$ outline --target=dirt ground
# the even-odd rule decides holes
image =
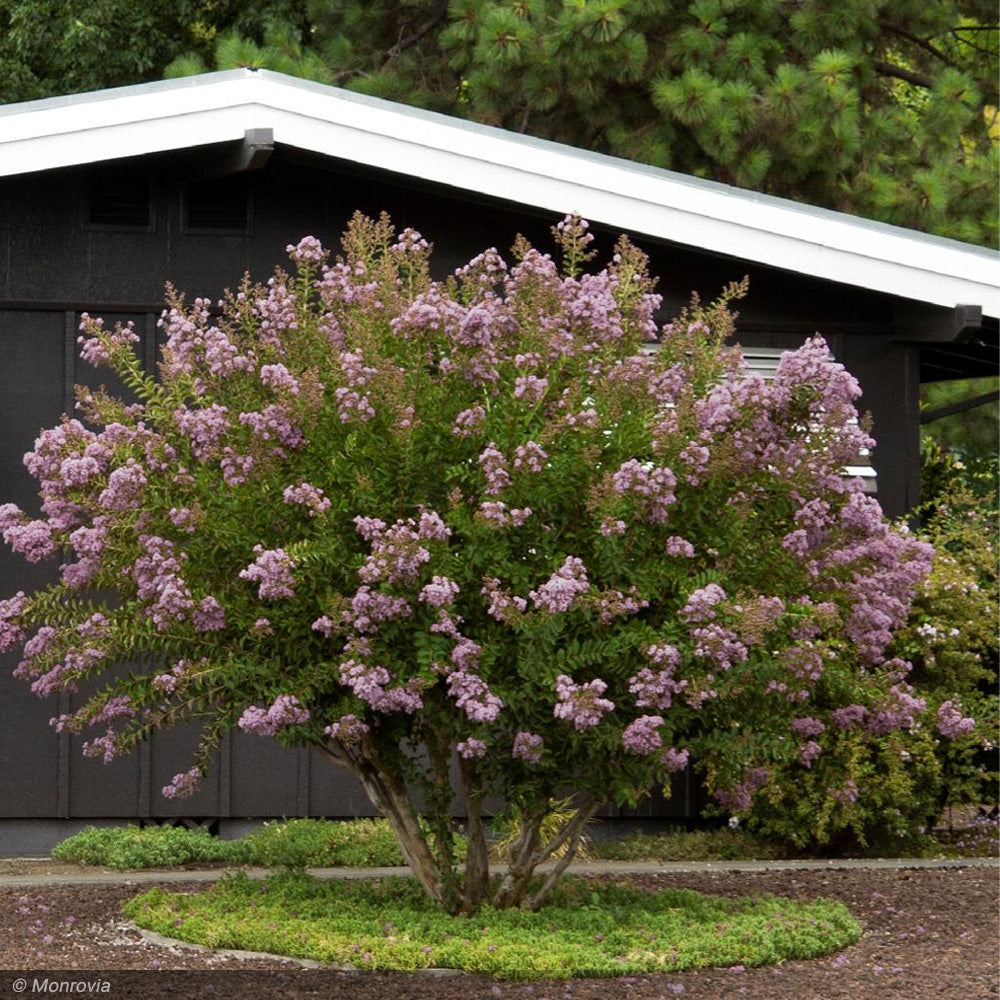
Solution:
[[[845,952],[822,959],[756,969],[708,970],[604,980],[511,984],[471,975],[407,975],[308,969],[274,958],[238,958],[167,943],[151,943],[122,920],[120,902],[148,886],[129,884],[127,873],[110,885],[48,884],[0,889],[0,969],[0,998],[45,992],[96,993],[120,998],[177,996],[269,1000],[284,998],[335,998],[339,1000],[477,1000],[494,997],[599,1000],[615,994],[626,1000],[727,1000],[731,997],[761,1000],[985,1000],[998,998],[998,873],[995,866],[921,870],[848,870],[678,873],[612,877],[650,888],[685,887],[722,895],[774,894],[802,898],[822,896],[843,900],[866,927],[862,940]],[[79,874],[76,867],[7,861],[6,874]]]

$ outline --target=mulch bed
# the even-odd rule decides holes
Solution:
[[[360,1000],[475,1000],[498,997],[549,1000],[564,998],[639,1000],[725,1000],[745,997],[760,1000],[987,1000],[998,997],[998,874],[995,867],[922,870],[838,870],[613,876],[617,880],[648,888],[685,887],[708,893],[740,896],[766,893],[801,898],[829,897],[844,901],[866,927],[862,941],[839,955],[757,969],[705,970],[604,980],[512,984],[474,975],[387,974],[304,969],[273,958],[241,959],[178,946],[149,943],[122,921],[120,902],[149,886],[128,885],[125,873],[120,885],[0,888],[0,969],[0,996],[13,997],[23,978],[23,994],[57,991],[126,997],[202,997],[265,1000],[315,997]]]

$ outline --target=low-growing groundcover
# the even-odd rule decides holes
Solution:
[[[714,966],[748,966],[815,957],[845,948],[859,939],[862,928],[842,903],[826,900],[798,901],[768,896],[745,899],[711,897],[688,890],[645,891],[567,878],[540,911],[483,908],[472,917],[450,916],[435,907],[414,879],[393,879],[359,882],[320,880],[301,873],[280,873],[260,882],[238,873],[197,894],[177,893],[155,888],[126,903],[125,914],[141,927],[196,944],[273,953],[372,970],[409,971],[432,968],[462,969],[511,980],[613,976]]]
[[[88,827],[57,844],[51,852],[55,859],[71,863],[101,866],[125,870],[177,865],[224,863],[296,868],[313,867],[401,866],[405,863],[390,826],[383,820],[362,818],[346,821],[303,819],[265,823],[258,829],[236,840],[224,840],[201,828],[151,826],[143,828],[132,826],[99,828]]]

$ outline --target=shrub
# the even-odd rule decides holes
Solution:
[[[587,821],[607,799],[628,805],[694,759],[724,810],[741,815],[776,774],[809,771],[822,751],[818,732],[887,734],[920,726],[926,707],[906,680],[911,665],[886,651],[931,560],[931,548],[890,525],[844,469],[871,440],[856,417],[857,384],[816,337],[784,356],[771,382],[752,376],[725,342],[734,330],[728,304],[746,291],[734,284],[709,306],[697,301],[661,329],[644,256],[623,238],[605,270],[588,274],[590,233],[573,217],[554,229],[563,265],[519,240],[510,265],[491,248],[443,281],[430,280],[428,246],[419,234],[358,216],[335,264],[311,236],[289,249],[297,274],[276,273],[266,288],[245,283],[214,308],[170,290],[158,380],[142,370],[132,329],[83,319],[82,356],[115,372],[137,401],[80,389],[78,418],[42,433],[25,462],[40,484],[43,517],[0,506],[0,531],[28,560],[64,559],[57,584],[0,603],[0,650],[24,646],[18,672],[39,695],[86,689],[55,727],[92,733],[84,752],[110,761],[160,728],[196,717],[204,728],[198,758],[163,790],[170,797],[194,793],[222,736],[232,728],[314,748],[355,776],[396,833],[401,852],[433,900],[450,910],[541,905],[575,852]],[[502,797],[519,818],[502,879],[491,881],[482,807],[489,795]],[[450,818],[456,792],[466,805],[468,852],[461,872]],[[571,804],[547,842],[541,834],[553,802],[572,794]],[[539,886],[534,870],[564,846],[568,849]],[[850,799],[850,786],[832,784],[821,791],[834,804]]]
[[[998,560],[998,515],[995,492],[987,488],[983,476],[933,447],[928,449],[941,491],[921,506],[922,534],[937,552],[931,573],[920,584],[905,625],[898,630],[888,651],[913,666],[908,679],[927,708],[927,721],[879,736],[857,729],[819,735],[823,756],[808,773],[797,770],[779,772],[755,805],[750,825],[760,833],[802,850],[853,852],[860,850],[899,853],[907,848],[916,853],[928,845],[926,836],[949,807],[997,802],[996,720],[998,713],[997,685]],[[829,788],[849,789],[851,794],[830,798]]]
[[[304,868],[309,867],[363,867],[402,866],[404,861],[391,828],[384,820],[358,819],[345,822],[309,820],[295,820],[267,823],[246,838],[247,846],[254,863],[270,867]]]
[[[59,860],[76,864],[108,867],[125,870],[221,862],[232,863],[247,863],[252,859],[241,842],[219,840],[203,828],[191,829],[185,827],[151,826],[141,828],[136,826],[97,828],[90,826],[60,843],[52,850],[52,856]]]

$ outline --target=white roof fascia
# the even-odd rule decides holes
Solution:
[[[238,70],[0,108],[0,176],[239,140],[249,128],[272,128],[275,142],[562,214],[576,212],[593,222],[787,270],[946,307],[978,304],[986,315],[1000,316],[1000,256],[989,250],[693,178],[264,71]]]

